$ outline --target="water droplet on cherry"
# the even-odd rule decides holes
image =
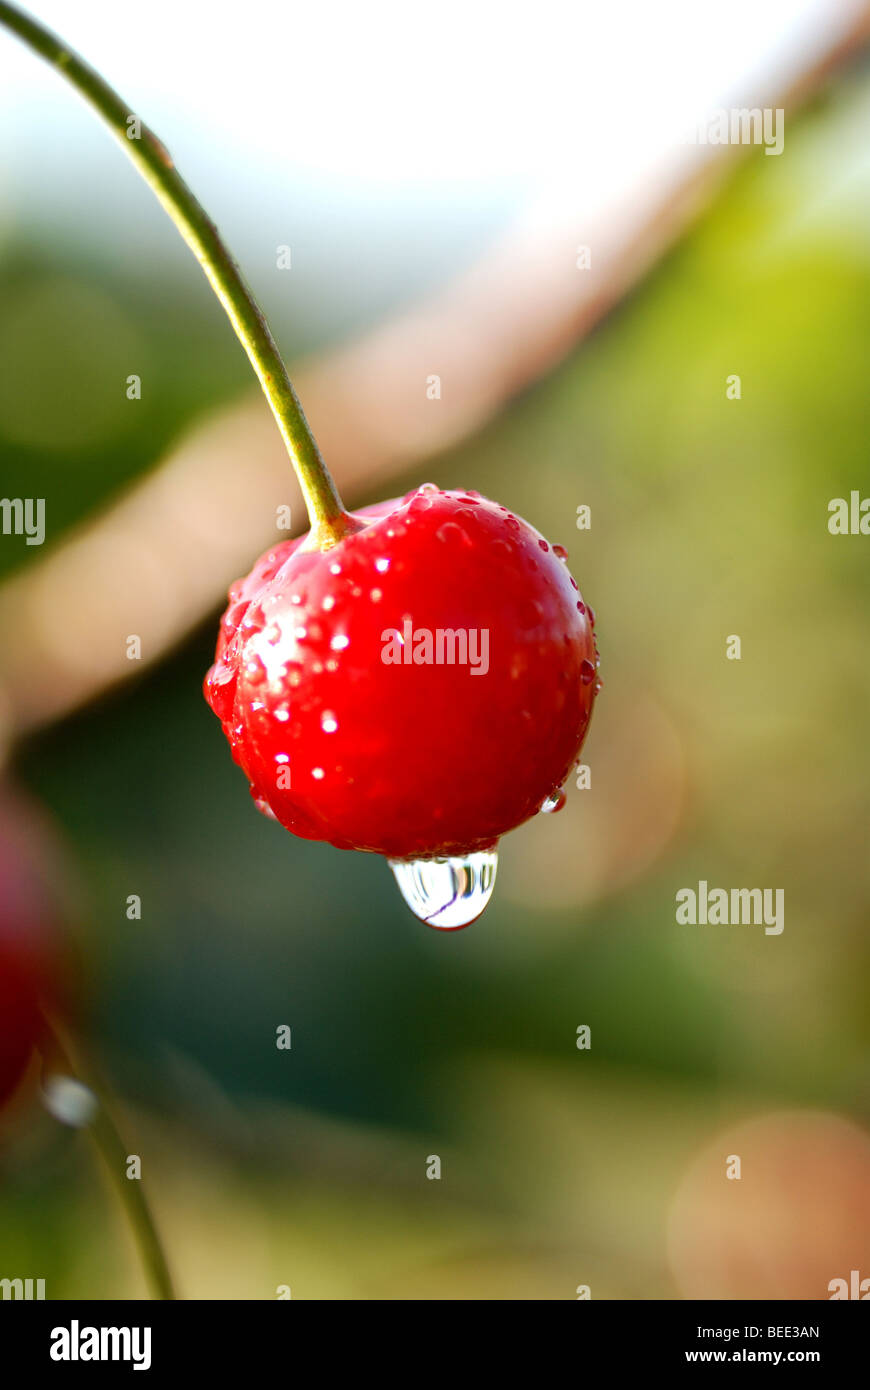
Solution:
[[[594,680],[596,672],[594,666],[588,659],[584,659],[581,663],[580,668],[580,677],[581,681],[584,685],[588,685]]]
[[[437,538],[444,543],[455,544],[459,543],[467,547],[473,546],[473,542],[467,531],[456,522],[450,521],[444,523],[436,532]]]
[[[491,898],[497,873],[498,857],[496,850],[474,852],[468,856],[417,860],[388,860],[403,899],[415,916],[433,928],[448,931],[465,927],[481,915]]]
[[[565,547],[555,543],[552,547],[553,554],[559,559],[566,562],[568,558],[568,553]]]
[[[566,803],[567,797],[563,789],[558,789],[548,795],[539,809],[543,813],[554,813],[560,811]]]

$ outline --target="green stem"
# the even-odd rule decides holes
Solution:
[[[176,169],[165,146],[97,72],[57,36],[14,5],[0,0],[0,22],[58,71],[101,116],[151,188],[193,252],[230,319],[256,373],[277,422],[301,487],[311,523],[311,545],[326,549],[361,526],[345,512],[339,494],[314,439],[265,318],[215,226]]]
[[[149,1204],[145,1196],[141,1179],[127,1179],[126,1172],[130,1150],[124,1142],[99,1092],[89,1081],[87,1088],[93,1091],[98,1103],[95,1115],[88,1125],[91,1138],[116,1186],[123,1207],[127,1216],[153,1296],[161,1300],[175,1300],[176,1296],[166,1257]],[[55,1027],[43,1015],[43,1061],[45,1074],[79,1079],[78,1070],[72,1063],[66,1046]]]

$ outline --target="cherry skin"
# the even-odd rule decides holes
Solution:
[[[260,558],[247,578],[232,586],[205,692],[260,808],[298,836],[401,859],[461,856],[493,847],[500,836],[533,816],[568,776],[581,750],[599,683],[593,619],[561,557],[532,526],[475,493],[441,491],[430,485],[354,514],[364,527],[327,550],[305,549],[304,538],[283,543]]]

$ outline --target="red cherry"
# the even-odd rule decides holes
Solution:
[[[4,945],[0,945],[0,1108],[16,1089],[26,1070],[40,1034],[40,1017],[35,996],[32,990],[33,976],[30,964]]]
[[[232,586],[205,692],[261,809],[299,836],[404,860],[457,857],[492,848],[500,836],[536,814],[565,780],[580,753],[595,697],[598,660],[591,619],[561,557],[532,526],[475,493],[439,490],[429,483],[417,491],[355,514],[366,526],[324,552],[306,549],[302,540],[286,541],[260,558],[247,578]]]
[[[56,997],[60,976],[56,924],[57,910],[44,880],[57,869],[53,845],[40,818],[25,799],[5,788],[0,789],[0,1107],[10,1098],[24,1076],[34,1050],[41,1040],[43,1029],[42,1003]]]

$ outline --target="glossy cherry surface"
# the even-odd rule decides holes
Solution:
[[[248,577],[232,586],[205,692],[260,808],[299,836],[402,859],[464,855],[493,846],[500,836],[534,815],[565,780],[581,751],[598,685],[594,623],[558,548],[506,509],[473,493],[439,490],[429,483],[411,494],[354,514],[366,526],[327,551],[305,550],[304,538],[283,543],[261,557]]]

